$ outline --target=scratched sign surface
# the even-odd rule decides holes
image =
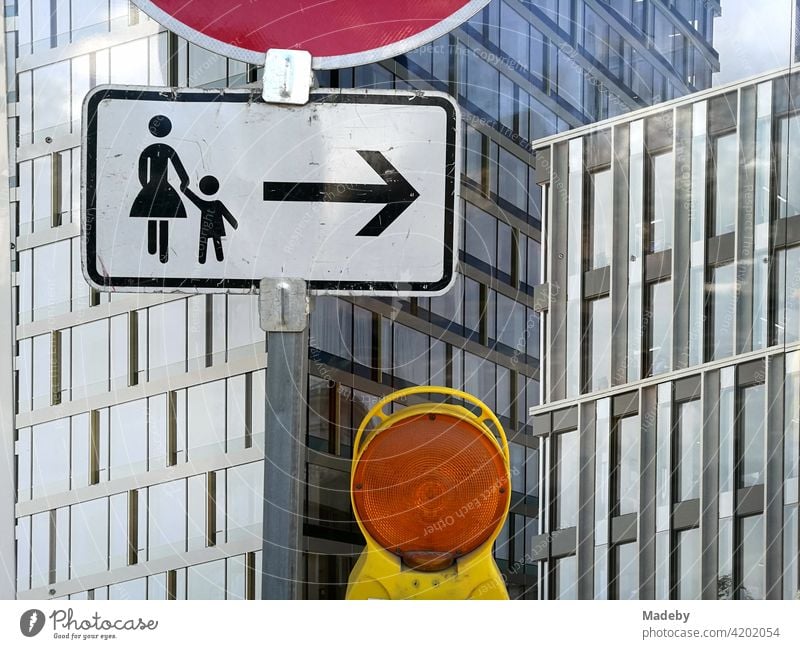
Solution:
[[[443,294],[453,281],[457,232],[458,109],[450,98],[440,93],[373,92],[359,91],[316,93],[305,106],[265,105],[256,90],[203,91],[103,86],[94,90],[84,102],[82,251],[84,275],[93,287],[103,291],[250,292],[262,278],[297,277],[306,279],[313,291],[323,293],[390,295]]]

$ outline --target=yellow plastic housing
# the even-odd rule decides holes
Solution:
[[[509,453],[507,439],[501,424],[492,411],[476,397],[460,391],[444,387],[415,387],[398,391],[380,400],[367,414],[361,424],[354,439],[351,478],[351,499],[357,522],[366,540],[366,546],[349,577],[346,599],[471,599],[494,600],[508,599],[507,588],[492,555],[493,544],[507,517],[510,500],[510,484]],[[400,557],[384,548],[372,537],[359,517],[354,497],[356,466],[369,443],[384,431],[401,421],[419,415],[450,415],[472,426],[483,435],[487,436],[502,454],[506,474],[505,505],[503,515],[487,539],[478,547],[457,559],[445,569],[437,571],[414,570],[405,564]],[[462,406],[446,403],[420,403],[406,407],[388,416],[383,410],[391,403],[422,394],[435,394],[459,400],[474,406],[479,415]],[[493,425],[494,433],[486,423]],[[470,512],[460,512],[467,517]]]

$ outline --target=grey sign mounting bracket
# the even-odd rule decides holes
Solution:
[[[314,84],[314,78],[311,66],[312,62],[312,56],[310,52],[302,50],[271,49],[266,52],[262,95],[265,102],[272,103],[302,105],[308,103],[310,89]]]

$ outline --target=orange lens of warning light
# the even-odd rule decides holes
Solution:
[[[492,439],[474,425],[450,414],[408,416],[374,435],[358,460],[353,477],[353,498],[357,516],[369,534],[386,549],[401,557],[408,566],[421,570],[442,570],[460,556],[469,553],[490,538],[505,515],[509,500],[506,467],[503,455]]]

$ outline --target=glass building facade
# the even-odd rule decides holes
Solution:
[[[533,434],[540,439],[539,593],[546,598],[794,599],[800,593],[798,535],[798,480],[800,476],[800,171],[800,75],[781,72],[671,102],[535,143],[537,180],[543,189],[543,282],[533,292],[542,320],[541,405],[532,409]],[[577,584],[565,590],[561,575],[567,561]],[[596,237],[608,242],[598,263]],[[559,470],[562,465],[571,466],[566,483]],[[604,196],[602,207],[592,197]]]
[[[255,598],[260,594],[264,388],[268,357],[254,296],[100,294],[88,289],[79,265],[81,102],[89,89],[103,83],[161,86],[232,87],[259,82],[261,69],[210,53],[171,34],[125,0],[5,0],[3,21],[10,186],[0,248],[10,251],[11,274],[0,283],[0,311],[11,316],[12,342],[3,342],[0,388],[15,407],[0,410],[4,454],[14,462],[14,538],[1,540],[16,551],[16,565],[5,567],[6,590],[21,598]],[[461,196],[464,215],[457,284],[447,296],[415,299],[317,298],[311,321],[303,546],[305,598],[342,598],[349,572],[363,544],[349,507],[349,460],[354,429],[376,398],[408,385],[440,384],[466,389],[494,407],[511,438],[513,500],[510,518],[497,543],[496,556],[514,598],[543,596],[539,557],[542,531],[541,475],[561,470],[563,527],[576,526],[575,452],[584,437],[565,435],[558,439],[563,468],[546,458],[551,449],[529,424],[528,409],[540,403],[539,317],[533,288],[540,284],[543,190],[539,185],[530,141],[707,87],[720,64],[711,44],[717,0],[496,0],[465,25],[425,47],[383,63],[316,74],[320,86],[444,90],[459,99],[465,124]],[[600,389],[616,383],[606,364],[602,335],[611,318],[610,301],[596,300],[591,385]],[[594,265],[601,271],[615,255],[602,229],[613,173],[596,178]],[[552,573],[562,592],[576,594],[576,563],[565,554]],[[631,510],[634,474],[620,474],[620,508]],[[635,591],[635,573],[628,573],[613,586],[626,596]],[[628,566],[631,546],[610,561]],[[636,424],[630,421],[619,435],[627,440]]]

